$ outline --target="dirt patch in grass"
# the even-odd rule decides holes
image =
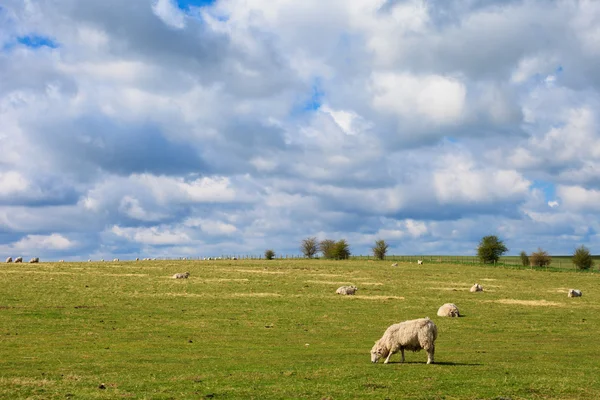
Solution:
[[[564,304],[560,303],[543,300],[528,300],[506,299],[500,299],[498,300],[491,300],[486,302],[494,302],[502,304],[513,305],[538,306],[564,306]]]
[[[236,269],[232,271],[246,273],[271,274],[284,274],[287,272],[279,271],[257,270],[241,269]]]
[[[0,378],[0,385],[4,386],[5,385],[27,386],[32,387],[40,387],[44,386],[53,385],[57,383],[51,380],[45,379],[41,379],[25,378],[17,377],[15,378]]]
[[[267,293],[232,293],[221,297],[272,297],[280,297],[283,295],[276,293],[271,293],[265,292]]]
[[[359,285],[370,286],[382,286],[385,284],[378,282],[359,282]]]
[[[329,281],[313,280],[309,280],[304,282],[307,283],[320,284],[333,285],[350,285],[352,284],[347,281]]]
[[[206,283],[213,282],[249,282],[249,279],[245,278],[209,278],[207,279],[201,279],[200,282],[208,282]]]
[[[361,295],[355,295],[353,296],[343,296],[346,297],[359,299],[366,300],[373,300],[377,301],[386,300],[404,300],[404,297],[400,296],[395,296],[375,295],[371,296]]]

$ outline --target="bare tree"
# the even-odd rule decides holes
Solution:
[[[304,256],[308,258],[312,258],[316,255],[319,250],[319,246],[316,237],[309,237],[304,239],[303,239],[301,243],[300,249]]]

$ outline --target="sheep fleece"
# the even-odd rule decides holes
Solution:
[[[404,350],[418,351],[425,349],[428,354],[428,363],[434,363],[435,340],[437,339],[437,327],[434,322],[427,318],[410,320],[389,326],[381,338],[376,342],[371,351],[371,361],[376,362],[382,357],[386,357],[385,364],[389,361],[390,356],[401,350],[402,358],[402,362],[404,362]]]

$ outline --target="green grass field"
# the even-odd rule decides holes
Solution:
[[[591,399],[600,397],[600,345],[596,337],[600,329],[600,282],[596,273],[559,272],[436,263],[404,263],[392,268],[391,262],[302,260],[240,261],[165,261],[81,263],[4,264],[0,274],[0,399],[301,399]],[[392,364],[370,364],[369,350],[388,326],[399,321],[428,316],[437,324],[436,364],[426,365],[426,352],[407,353],[406,364],[399,363],[400,355],[392,356]],[[455,302],[465,317],[446,319],[435,316],[438,307],[447,302]],[[360,288],[356,296],[337,296],[334,290],[342,284],[354,284]],[[189,280],[170,280],[172,273],[191,271]],[[583,298],[567,299],[568,288],[582,289]],[[484,293],[471,293],[467,290],[476,281],[484,286]]]

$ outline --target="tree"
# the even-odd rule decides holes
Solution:
[[[301,244],[300,249],[304,256],[308,258],[312,258],[317,254],[318,250],[318,243],[316,238],[314,237],[310,237],[302,240]]]
[[[375,245],[372,249],[375,258],[379,260],[384,260],[389,246],[388,245],[383,239],[382,239],[375,241]]]
[[[265,251],[264,256],[265,254],[265,259],[270,260],[274,259],[276,254],[274,250],[270,249],[269,249]]]
[[[478,256],[483,263],[494,263],[498,261],[499,257],[503,254],[509,250],[504,244],[497,236],[492,235],[490,236],[486,236],[482,238],[478,247]]]
[[[539,247],[537,252],[533,252],[529,257],[531,266],[544,267],[545,267],[551,264],[551,257],[548,253],[540,248]]]
[[[319,250],[322,254],[324,259],[331,259],[335,258],[334,253],[336,243],[334,240],[328,239],[323,239],[319,244]]]
[[[351,253],[349,247],[349,245],[345,239],[342,239],[335,243],[334,248],[333,258],[338,259],[347,259],[350,257]]]
[[[525,251],[521,251],[520,256],[521,261],[523,266],[526,267],[530,266],[530,262],[529,257]]]
[[[587,270],[593,267],[593,260],[591,255],[589,249],[582,245],[575,250],[572,258],[572,262],[576,265],[578,269],[583,270]]]

